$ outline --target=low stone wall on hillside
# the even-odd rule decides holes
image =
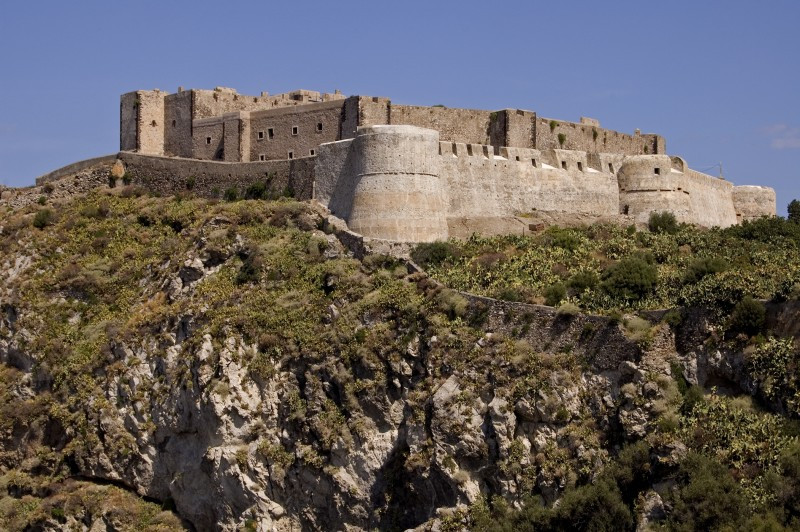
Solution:
[[[70,164],[36,178],[35,182],[37,186],[69,176],[81,173],[88,169],[97,168],[113,164],[117,157],[117,153],[79,161]]]
[[[253,162],[224,162],[154,156],[128,152],[120,152],[119,159],[123,164],[126,172],[132,179],[133,184],[144,187],[149,191],[162,194],[190,193],[205,197],[220,197],[232,187],[241,197],[249,186],[258,183],[265,183],[270,191],[275,195],[288,194],[300,200],[312,199],[315,159],[310,157],[290,160]]]

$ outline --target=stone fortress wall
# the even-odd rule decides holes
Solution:
[[[244,186],[248,180],[270,180],[269,187],[289,185],[298,197],[315,197],[364,236],[403,241],[434,240],[471,230],[512,230],[498,222],[536,211],[584,214],[602,217],[625,215],[644,223],[651,212],[670,210],[681,221],[708,226],[727,226],[745,219],[775,214],[775,191],[765,187],[735,187],[727,181],[691,170],[682,158],[667,156],[663,136],[635,132],[631,135],[601,128],[596,120],[582,117],[579,123],[546,119],[531,111],[512,109],[489,111],[398,105],[385,98],[298,91],[279,95],[244,96],[220,87],[212,91],[192,90],[169,94],[159,91],[138,91],[121,96],[120,144],[131,171],[160,190],[169,189],[171,171],[182,180],[193,176],[199,190],[227,188],[227,183]]]

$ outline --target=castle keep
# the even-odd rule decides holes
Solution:
[[[302,199],[317,199],[354,230],[368,237],[404,241],[428,241],[477,232],[517,231],[521,217],[536,211],[601,218],[624,215],[642,223],[655,211],[672,211],[679,220],[706,226],[729,226],[745,219],[775,214],[775,192],[768,187],[734,186],[728,181],[692,170],[682,158],[667,155],[665,139],[656,134],[626,134],[602,128],[596,120],[583,118],[577,123],[539,117],[535,112],[515,109],[488,111],[400,105],[383,98],[300,91],[277,95],[245,96],[225,87],[212,90],[138,91],[122,95],[120,106],[120,158],[131,173],[157,189],[188,180],[202,192],[265,180],[270,187],[282,183]]]

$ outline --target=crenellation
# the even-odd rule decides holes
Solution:
[[[235,164],[240,178],[252,164],[254,180],[265,178],[256,169],[268,163],[287,164],[294,184],[367,236],[400,240],[431,240],[475,230],[508,230],[521,224],[516,218],[534,210],[607,217],[624,215],[643,224],[653,211],[671,210],[679,220],[709,226],[727,226],[741,220],[775,213],[773,189],[733,187],[728,181],[691,170],[681,157],[666,155],[666,140],[658,134],[624,133],[602,128],[598,119],[583,117],[577,122],[548,119],[524,109],[478,110],[393,104],[389,98],[300,90],[274,95],[245,96],[230,88],[218,87],[212,90],[182,89],[172,95],[157,90],[126,93],[120,99],[120,148],[125,152],[138,152],[139,158],[128,158],[132,165],[141,164],[147,154],[175,157],[179,166],[194,160]],[[206,177],[222,166],[211,164],[203,169]]]

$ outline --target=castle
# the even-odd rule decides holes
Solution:
[[[602,128],[597,120],[582,117],[578,123],[539,117],[536,112],[514,109],[491,111],[400,105],[383,98],[300,91],[276,95],[244,96],[231,89],[219,87],[213,90],[137,91],[122,95],[120,105],[120,159],[129,173],[154,189],[186,186],[208,194],[258,181],[290,188],[297,198],[318,200],[363,236],[398,241],[429,241],[478,232],[515,232],[522,217],[538,211],[601,218],[625,217],[643,223],[653,211],[672,211],[681,222],[723,227],[764,215],[775,215],[775,192],[764,186],[735,186],[723,179],[692,170],[681,157],[667,155],[664,137],[653,134],[626,134]]]

